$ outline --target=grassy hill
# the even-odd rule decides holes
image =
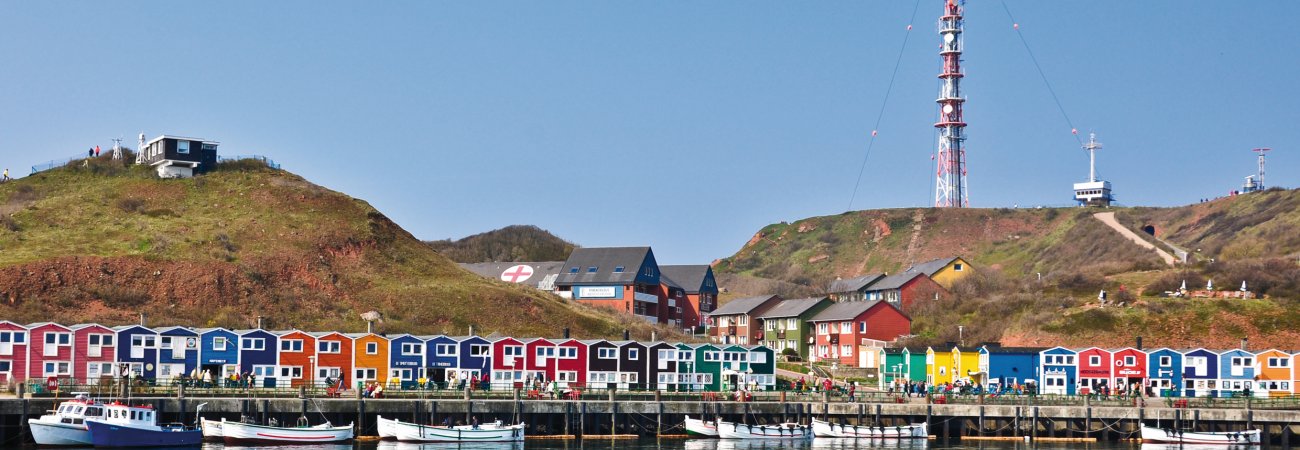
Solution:
[[[1028,345],[1131,345],[1134,336],[1144,335],[1147,345],[1235,345],[1241,337],[1250,337],[1252,345],[1291,347],[1300,337],[1300,275],[1296,257],[1300,251],[1300,191],[1275,190],[1176,208],[1116,208],[1119,222],[1143,235],[1151,228],[1162,241],[1149,238],[1156,245],[1170,250],[1189,249],[1191,264],[1171,267],[1091,216],[1099,210],[1072,208],[1038,209],[899,209],[860,211],[775,224],[763,228],[733,256],[722,259],[715,268],[718,273],[763,278],[821,288],[834,279],[873,272],[897,272],[916,262],[956,255],[964,256],[977,270],[977,275],[957,284],[950,300],[921,302],[911,313],[917,342],[957,341],[958,325],[964,326],[966,342],[992,341]],[[1244,279],[1252,290],[1266,298],[1249,300],[1169,299],[1160,294],[1177,289],[1184,279],[1193,290],[1213,279],[1220,288],[1235,289]],[[1113,304],[1102,309],[1095,299],[1102,288],[1112,293]]]
[[[503,228],[469,236],[455,241],[450,240],[428,241],[429,245],[442,255],[458,263],[565,261],[576,245],[534,225],[511,225]]]
[[[72,323],[94,321],[112,324],[132,322],[143,310],[154,324],[248,327],[258,315],[266,316],[268,327],[353,331],[365,330],[358,314],[375,309],[386,317],[380,328],[388,332],[434,333],[497,332],[518,335],[557,335],[567,326],[576,336],[613,337],[627,327],[639,335],[650,334],[644,322],[580,306],[538,291],[485,279],[466,272],[363,201],[317,186],[291,173],[269,169],[253,161],[223,163],[215,172],[190,179],[160,181],[149,170],[101,158],[0,184],[0,308],[0,318],[18,322],[48,320]]]

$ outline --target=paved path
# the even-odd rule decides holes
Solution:
[[[1118,232],[1127,239],[1144,248],[1156,252],[1161,259],[1171,266],[1175,264],[1176,258],[1167,252],[1144,239],[1126,227],[1122,225],[1116,220],[1114,212],[1101,212],[1093,215],[1095,218]]]

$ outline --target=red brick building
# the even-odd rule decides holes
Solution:
[[[723,305],[708,315],[712,322],[709,331],[709,335],[715,342],[727,344],[757,345],[763,342],[764,332],[759,316],[782,301],[782,297],[775,295],[761,296],[735,299]]]
[[[910,311],[913,304],[919,300],[943,298],[949,295],[948,291],[925,274],[917,272],[905,272],[887,276],[867,286],[863,292],[866,301],[882,300],[894,305],[903,311]]]
[[[719,290],[710,265],[664,265],[659,267],[661,272],[661,281],[670,303],[676,302],[675,307],[681,320],[678,324],[680,328],[692,328],[702,325],[704,318],[716,309]]]

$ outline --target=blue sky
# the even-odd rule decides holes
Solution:
[[[368,201],[421,239],[455,238],[512,224],[535,224],[585,246],[652,245],[662,263],[703,263],[731,254],[764,224],[845,211],[915,2],[910,1],[804,2],[750,1],[670,2],[326,2],[49,2],[0,2],[0,164],[21,175],[38,162],[67,157],[118,136],[177,134],[218,140],[223,154],[264,154],[317,183]],[[1076,128],[1100,134],[1099,170],[1126,205],[1180,205],[1223,194],[1256,170],[1251,147],[1272,146],[1267,184],[1295,187],[1300,157],[1295,146],[1300,45],[1293,26],[1300,18],[1293,2],[1067,1],[1006,1]],[[1087,161],[1022,46],[1000,1],[968,1],[964,64],[971,202],[977,207],[1068,205],[1070,185],[1087,177]],[[853,209],[931,205],[939,40],[934,31],[942,1],[922,0]]]

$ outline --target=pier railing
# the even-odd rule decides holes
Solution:
[[[1065,395],[987,395],[953,394],[906,395],[874,391],[856,392],[851,400],[844,390],[822,391],[759,390],[742,392],[692,389],[658,389],[643,385],[616,386],[599,385],[573,386],[557,389],[504,386],[466,386],[461,384],[433,383],[417,384],[413,382],[388,384],[382,389],[369,389],[371,383],[361,383],[342,389],[319,382],[282,386],[252,386],[238,381],[165,383],[149,380],[134,379],[124,385],[120,379],[89,384],[65,381],[54,386],[34,381],[20,386],[21,393],[35,397],[66,397],[78,392],[86,392],[96,397],[139,396],[143,397],[264,398],[293,398],[305,395],[311,397],[418,399],[492,399],[601,401],[797,402],[820,403],[875,403],[1036,406],[1153,407],[1205,409],[1300,409],[1300,395],[1261,397],[1116,397]]]

